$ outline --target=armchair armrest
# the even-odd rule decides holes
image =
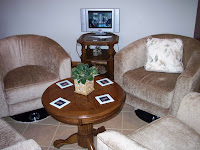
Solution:
[[[97,135],[97,150],[147,150],[149,149],[136,142],[132,140],[126,136],[117,132],[113,131],[106,131]]]
[[[3,117],[9,116],[8,106],[5,99],[4,86],[3,79],[4,73],[3,75],[4,71],[2,63],[2,61],[0,58],[0,71],[1,69],[0,74],[0,118]]]
[[[146,39],[148,38],[143,38],[139,40],[132,43],[125,47],[117,53],[114,57],[114,79],[118,84],[122,86],[123,82],[123,74],[128,71],[134,69],[144,66],[145,61],[146,47]]]
[[[40,146],[33,140],[31,139],[23,141],[17,143],[17,144],[4,148],[3,150],[42,150]]]
[[[200,60],[199,62],[200,55],[200,51],[198,50],[193,52],[187,65],[186,68],[180,76],[178,77],[177,82],[175,88],[175,93],[172,104],[170,112],[173,116],[176,116],[177,111],[181,101],[186,94],[193,91],[197,91],[199,89],[200,79]]]
[[[200,118],[199,120],[200,112],[200,93],[194,92],[190,92],[184,97],[180,104],[177,114],[177,118],[187,125],[192,128],[197,132],[200,134]]]

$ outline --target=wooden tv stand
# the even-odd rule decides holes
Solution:
[[[116,35],[111,33],[107,33],[107,37],[109,38],[104,37],[106,36],[101,34],[99,39],[97,34],[96,36],[95,33],[88,33],[86,34],[81,35],[77,41],[79,43],[82,45],[82,49],[81,62],[84,63],[91,65],[92,61],[99,62],[106,62],[107,76],[111,79],[115,78],[114,77],[114,57],[115,53],[116,53],[114,49],[114,45],[118,43],[119,37]],[[102,49],[102,55],[96,56],[93,55],[93,50],[91,49],[90,48],[91,45],[97,46],[95,45],[102,46],[108,46],[108,49]]]

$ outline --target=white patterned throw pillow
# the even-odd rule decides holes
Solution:
[[[180,73],[184,70],[182,61],[183,51],[183,45],[182,40],[178,39],[163,39],[153,38],[151,39],[147,39],[147,44],[146,42],[147,50],[147,55],[145,67],[146,70],[149,71],[165,72],[170,73]]]

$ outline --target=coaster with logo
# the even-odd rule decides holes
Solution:
[[[105,78],[103,79],[97,80],[96,82],[102,86],[104,86],[108,85],[113,84],[113,82],[107,78]]]
[[[61,89],[74,85],[70,82],[71,81],[66,80],[56,83]]]
[[[67,100],[60,97],[59,98],[51,102],[50,104],[55,107],[60,109],[69,104],[71,102]]]
[[[104,104],[109,103],[114,101],[114,99],[108,94],[103,94],[105,95],[97,96],[95,97],[100,104]]]

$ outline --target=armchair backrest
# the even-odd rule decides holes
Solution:
[[[0,57],[3,68],[2,73],[3,71],[3,76],[11,70],[16,69],[14,68],[20,67],[26,65],[38,65],[47,58],[45,58],[45,53],[48,53],[50,47],[59,45],[57,43],[49,38],[43,36],[37,35],[14,35],[16,36],[11,36],[0,40]]]

